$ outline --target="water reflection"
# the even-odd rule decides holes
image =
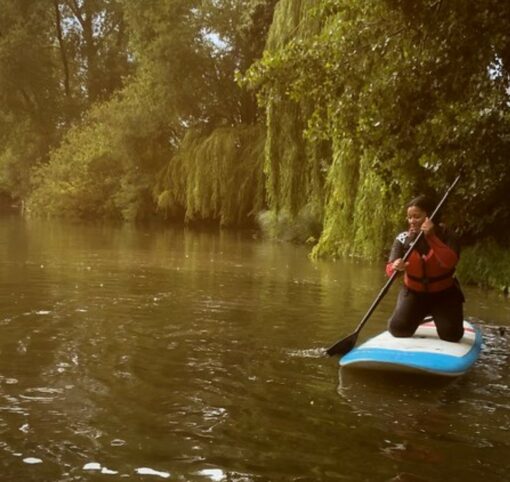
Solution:
[[[481,360],[468,376],[443,386],[407,384],[402,380],[353,376],[338,395],[336,360],[322,356],[324,346],[353,330],[384,281],[380,267],[356,262],[310,262],[303,248],[264,242],[234,233],[200,233],[162,228],[81,225],[5,219],[0,225],[2,263],[0,267],[0,454],[0,469],[6,480],[82,480],[88,476],[168,478],[183,480],[423,480],[461,476],[467,481],[483,475],[487,482],[505,474],[503,451],[508,450],[507,432],[510,428],[508,344],[497,328],[508,320],[508,303],[496,297],[487,304],[485,294],[470,291],[469,312],[475,317],[484,312],[486,347]],[[363,331],[365,338],[381,330],[393,305],[391,292]],[[449,454],[454,451],[460,458],[452,460]]]

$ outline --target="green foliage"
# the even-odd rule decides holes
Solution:
[[[354,206],[358,189],[359,165],[356,153],[357,146],[352,142],[345,140],[338,146],[333,143],[333,162],[328,172],[327,185],[328,192],[324,228],[320,241],[314,251],[315,256],[326,252],[334,256],[341,256],[349,254],[352,249],[352,240],[355,231],[354,222]]]
[[[193,2],[178,0],[168,0],[148,5],[130,4],[127,8],[127,16],[133,31],[132,44],[138,55],[141,70],[154,91],[159,93],[160,113],[167,116],[167,123],[172,127],[171,150],[160,158],[165,165],[158,175],[155,190],[157,208],[167,216],[182,217],[188,222],[196,220],[214,220],[224,225],[241,224],[251,221],[264,204],[264,192],[260,154],[263,150],[264,137],[256,123],[253,95],[240,88],[234,81],[234,71],[244,68],[262,51],[262,40],[256,36],[267,27],[274,2],[257,0],[238,2],[227,1]],[[211,36],[216,36],[218,40],[214,42]]]
[[[461,282],[468,284],[475,284],[485,288],[494,288],[502,290],[508,290],[510,286],[510,253],[507,246],[503,246],[497,243],[493,240],[486,240],[483,244],[481,243],[471,246],[462,252],[461,260],[458,267],[457,274]]]
[[[158,108],[158,91],[152,89],[148,93],[148,85],[143,79],[136,79],[112,99],[96,105],[82,122],[67,132],[61,145],[52,152],[48,163],[42,163],[32,173],[32,192],[26,204],[33,214],[86,218],[103,217],[116,217],[131,221],[147,217],[153,210],[152,189],[157,171],[161,168],[164,157],[171,151],[166,142],[174,131]],[[150,98],[153,102],[144,102]]]
[[[228,124],[242,123],[247,124],[256,122],[259,114],[256,103],[255,95],[246,89],[240,87],[237,78],[241,72],[245,72],[254,61],[261,57],[266,42],[267,34],[277,0],[215,0],[202,3],[202,17],[204,24],[205,37],[212,47],[212,55],[216,68],[218,82],[215,87],[221,102],[217,107],[222,109],[216,115],[220,114]]]
[[[264,171],[267,177],[268,197],[270,203],[277,211],[283,208],[289,211],[294,216],[307,201],[307,197],[303,195],[306,191],[304,172],[307,162],[303,132],[304,126],[300,112],[299,105],[290,101],[285,103],[269,103],[267,111],[268,136],[265,149],[265,160]]]
[[[156,190],[159,208],[171,216],[184,211],[186,222],[201,220],[218,220],[221,225],[238,225],[246,223],[256,215],[264,206],[264,189],[262,171],[264,140],[264,131],[256,126],[238,126],[234,128],[217,128],[209,134],[204,134],[198,131],[188,131],[179,149],[162,172]]]
[[[83,65],[82,89],[93,104],[74,127],[64,133],[62,144],[50,153],[48,162],[40,162],[32,177],[32,191],[27,204],[34,214],[82,217],[114,216],[129,220],[144,218],[155,214],[157,201],[169,211],[174,208],[169,196],[177,193],[175,189],[166,190],[159,177],[167,163],[166,173],[176,169],[184,176],[179,182],[189,185],[190,192],[180,207],[186,210],[186,219],[211,217],[225,224],[240,223],[253,219],[253,208],[261,209],[263,202],[262,168],[257,163],[263,148],[263,137],[256,126],[229,128],[243,119],[255,120],[253,96],[235,84],[233,72],[261,53],[263,42],[253,37],[267,29],[273,2],[257,0],[242,2],[249,9],[241,10],[239,2],[171,0],[144,3],[89,0],[79,3],[62,0],[59,4],[60,22],[69,22],[69,28],[62,32],[61,44],[65,44],[70,87],[65,92],[72,97],[77,82],[73,74],[77,65]],[[222,176],[216,183],[231,179],[227,185],[214,187],[211,194],[206,171],[200,172],[203,165],[185,154],[196,132],[212,132],[207,138],[204,149],[212,149],[208,165]],[[114,72],[133,72],[121,82],[114,76],[104,76],[104,83],[97,82],[96,74],[109,65]],[[97,23],[96,41],[92,43],[86,33],[91,21]],[[210,39],[213,33],[228,42],[222,47]],[[202,205],[209,198],[213,204],[208,211]],[[114,96],[108,95],[108,88],[118,88]],[[179,163],[180,157],[192,163],[188,166]],[[263,18],[266,22],[255,27],[254,21]],[[232,17],[243,20],[232,23]],[[118,50],[110,48],[115,41]]]
[[[120,173],[119,169],[112,170],[110,161],[112,153],[110,141],[110,132],[105,124],[91,122],[77,127],[71,130],[62,144],[52,155],[49,163],[42,164],[35,169],[32,176],[34,189],[27,203],[27,209],[32,213],[51,216],[91,218],[100,215],[112,216],[115,212],[114,206],[108,202],[118,187]],[[101,182],[96,181],[101,178]]]
[[[53,15],[57,15],[57,7],[60,21],[52,30],[58,35],[58,27],[60,26],[59,44],[61,61],[60,71],[67,105],[67,113],[71,119],[97,101],[105,101],[118,89],[122,87],[124,77],[130,74],[132,70],[127,48],[128,38],[124,16],[123,3],[119,0],[53,0],[49,5],[54,3],[56,7],[50,7]]]
[[[358,191],[355,199],[354,214],[354,237],[351,245],[352,255],[367,259],[378,259],[382,253],[386,251],[395,235],[393,227],[401,224],[404,218],[402,206],[405,202],[389,190],[381,176],[369,167],[374,161],[374,154],[366,151],[360,163],[360,178],[358,182]]]
[[[263,229],[276,237],[295,240],[318,239],[313,256],[358,256],[375,259],[386,250],[403,217],[403,204],[423,190],[441,192],[461,169],[464,177],[446,208],[447,223],[461,233],[465,244],[492,238],[500,245],[510,237],[510,165],[507,160],[510,137],[509,81],[510,77],[510,4],[489,0],[467,3],[430,0],[376,0],[370,3],[341,0],[181,0],[122,2],[117,0],[0,0],[0,191],[26,201],[33,213],[83,217],[111,216],[131,220],[145,218],[154,214],[193,221],[212,221],[227,225],[240,225],[258,219]],[[491,285],[503,285],[507,271],[499,272],[489,257],[479,256],[488,263],[474,270]]]
[[[30,194],[30,172],[34,165],[47,162],[52,149],[56,148],[64,134],[91,104],[95,100],[109,97],[122,83],[122,77],[130,72],[120,3],[113,0],[85,0],[78,2],[67,0],[0,0],[0,185],[15,198],[23,199]]]
[[[291,215],[283,209],[278,212],[272,211],[262,211],[258,214],[257,219],[259,225],[264,235],[271,239],[302,244],[315,244],[321,232],[322,227],[318,220],[318,214],[313,205],[303,207],[297,215]]]
[[[262,60],[252,67],[246,76],[246,82],[259,90],[261,101],[268,111],[268,142],[276,143],[290,125],[289,116],[301,137],[295,135],[293,158],[306,157],[306,145],[320,140],[331,144],[331,161],[321,164],[327,175],[322,194],[324,201],[324,229],[314,255],[358,255],[376,258],[399,223],[399,205],[420,191],[442,191],[460,169],[464,171],[462,185],[449,202],[447,212],[450,224],[461,232],[465,241],[491,235],[501,240],[510,237],[510,208],[506,194],[510,186],[510,168],[505,156],[510,143],[508,96],[510,37],[507,32],[510,7],[490,0],[468,5],[458,2],[381,0],[370,3],[326,0],[309,4],[281,0],[275,13],[274,34]],[[286,179],[299,170],[277,151],[268,149],[270,208],[288,207],[292,189]],[[284,129],[277,124],[283,118]]]
[[[317,213],[317,223],[322,221],[323,191],[327,166],[330,162],[330,145],[322,139],[312,139],[306,136],[307,119],[313,110],[307,102],[294,99],[288,96],[288,88],[284,80],[280,83],[273,83],[267,88],[258,83],[261,76],[260,67],[269,64],[277,70],[280,66],[278,57],[271,54],[276,50],[283,47],[291,39],[297,36],[310,36],[318,29],[317,18],[311,12],[314,2],[309,0],[290,1],[282,0],[276,6],[274,20],[268,33],[267,48],[262,61],[251,67],[242,80],[243,85],[259,88],[259,102],[265,108],[267,129],[264,170],[267,180],[268,201],[277,219],[280,209],[284,212],[284,217],[296,217],[296,223],[301,224],[298,218],[303,209],[310,205],[314,206],[313,211]]]
[[[124,7],[131,37],[130,44],[138,64],[137,74],[158,91],[162,109],[167,109],[169,116],[191,124],[203,115],[203,105],[208,103],[214,90],[211,85],[214,67],[211,58],[211,47],[200,34],[201,27],[198,14],[199,1],[181,0],[164,0],[156,2],[127,2]],[[151,101],[150,92],[146,93],[150,96],[146,101]]]
[[[28,175],[31,166],[37,162],[46,158],[49,148],[56,140],[61,102],[58,97],[58,79],[55,73],[57,58],[52,47],[52,39],[50,33],[52,26],[52,20],[45,2],[21,0],[17,2],[0,0],[0,185],[15,197],[22,197],[29,190]]]

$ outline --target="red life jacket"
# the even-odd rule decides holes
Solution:
[[[450,287],[454,284],[453,276],[455,271],[454,267],[445,266],[440,263],[432,248],[427,255],[421,255],[417,252],[413,251],[408,259],[409,264],[406,268],[404,278],[404,283],[410,290],[421,292],[436,292],[444,290]]]
[[[409,263],[405,270],[404,283],[409,289],[419,292],[438,292],[451,287],[454,283],[453,277],[458,259],[458,254],[434,234],[427,237],[426,240],[430,248],[429,252],[425,255],[420,254],[417,250],[413,250],[407,261]],[[386,271],[391,275],[392,268]]]

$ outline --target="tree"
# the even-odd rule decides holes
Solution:
[[[0,7],[0,95],[0,183],[3,190],[8,192],[15,198],[23,198],[29,190],[28,173],[33,164],[46,158],[49,147],[57,140],[57,127],[60,117],[59,80],[55,72],[57,59],[53,48],[52,37],[53,18],[47,6],[47,2],[22,0],[16,2],[5,0],[0,0]]]
[[[63,145],[52,152],[49,164],[38,169],[34,175],[35,188],[30,203],[31,208],[40,211],[45,207],[53,213],[90,217],[95,212],[132,219],[147,217],[157,205],[151,197],[153,188],[159,205],[165,213],[179,211],[188,213],[187,218],[210,218],[225,223],[244,222],[243,216],[253,218],[253,208],[263,198],[256,184],[260,181],[259,152],[263,136],[257,126],[238,125],[243,120],[255,121],[253,94],[246,94],[235,81],[235,71],[246,66],[250,56],[262,52],[263,42],[255,39],[257,30],[267,28],[269,16],[265,25],[254,30],[251,17],[234,2],[167,0],[147,3],[128,2],[123,4],[123,16],[129,37],[129,55],[134,71],[125,84],[116,94],[90,108],[79,124],[65,135]],[[61,10],[71,21],[66,45],[84,29],[94,10],[105,2],[69,2]],[[197,172],[222,172],[227,189],[217,186],[218,179],[213,176],[204,176],[194,197],[169,196],[183,183],[185,194],[196,188]],[[240,184],[256,186],[248,191],[257,193],[256,199],[234,203]],[[267,11],[272,2],[240,2],[254,7],[248,12],[255,16]],[[209,156],[203,155],[198,159],[193,154],[201,146],[209,146],[214,152]],[[178,171],[183,177],[180,183],[168,186],[169,173]],[[199,198],[221,208],[198,209],[195,200]],[[93,175],[96,183],[105,182],[104,189],[89,187],[86,177]],[[240,25],[254,32],[251,41],[237,32]],[[109,164],[115,176],[94,176],[99,166],[101,173]],[[215,191],[221,199],[213,200],[209,195]],[[168,205],[177,199],[180,206]],[[240,180],[244,171],[249,179]],[[84,35],[84,52],[88,44]],[[243,14],[244,24],[237,16]]]
[[[0,122],[2,141],[0,153],[0,177],[2,189],[15,198],[25,199],[31,189],[29,177],[32,165],[47,162],[50,151],[59,143],[62,136],[93,102],[107,98],[122,85],[124,76],[129,73],[130,65],[123,19],[120,3],[114,0],[55,0],[51,2],[40,0],[0,0],[0,7]]]
[[[59,43],[66,98],[76,110],[70,112],[72,121],[72,115],[78,115],[95,102],[107,99],[117,90],[121,88],[125,79],[132,73],[127,35],[122,4],[117,0],[54,0],[54,6],[56,22],[56,33]]]
[[[167,155],[163,168],[157,176],[155,192],[159,207],[166,215],[179,213],[187,220],[213,220],[222,224],[241,224],[252,222],[257,211],[264,205],[261,147],[265,138],[257,123],[257,108],[253,94],[237,84],[234,74],[245,69],[262,53],[275,2],[256,0],[243,1],[217,0],[194,4],[189,2],[169,1],[142,13],[132,10],[129,18],[133,20],[134,43],[141,69],[150,80],[152,91],[160,93],[172,134],[171,144],[175,149]],[[246,194],[239,193],[239,186],[246,186]]]
[[[508,49],[510,38],[506,32],[510,8],[490,0],[467,5],[463,2],[384,0],[369,3],[325,0],[315,6],[282,0],[279,4],[274,24],[284,25],[290,9],[298,15],[295,30],[279,28],[274,48],[249,73],[248,80],[260,89],[269,112],[290,102],[302,118],[304,137],[313,144],[318,141],[330,143],[332,152],[324,187],[324,230],[316,250],[317,254],[351,254],[375,257],[379,255],[399,221],[400,207],[416,190],[441,190],[457,171],[464,169],[463,187],[449,204],[451,213],[463,211],[462,222],[453,222],[467,241],[489,235],[504,239],[510,232],[500,225],[509,226],[510,212],[504,193],[510,187],[509,170],[503,153],[508,149],[508,67]],[[272,170],[277,176],[275,184],[295,174],[292,167],[271,156]],[[288,195],[288,190],[276,190],[275,205]],[[282,129],[268,132],[268,137],[277,135]]]

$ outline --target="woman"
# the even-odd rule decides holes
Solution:
[[[463,306],[464,298],[454,274],[459,255],[458,247],[451,235],[442,226],[436,226],[428,217],[434,209],[430,200],[422,195],[412,200],[407,206],[407,218],[409,230],[398,235],[394,242],[386,268],[386,272],[390,277],[395,271],[404,272],[404,284],[398,296],[396,308],[389,321],[389,332],[396,337],[411,337],[425,317],[430,314],[434,319],[439,337],[445,341],[458,342],[463,337]],[[402,258],[420,231],[424,232],[405,264]]]

